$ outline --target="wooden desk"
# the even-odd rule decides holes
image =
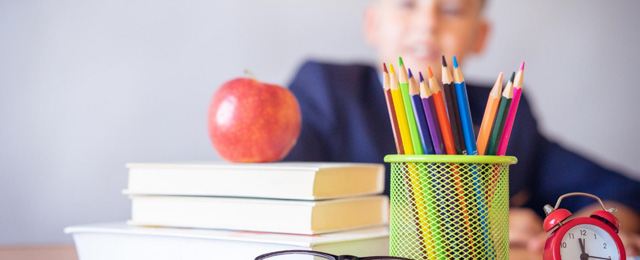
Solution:
[[[14,247],[0,247],[0,259],[23,260],[78,260],[74,245],[64,245],[62,246],[36,246]],[[510,248],[510,259],[517,260],[541,260],[541,254],[535,254],[527,251],[521,248]]]
[[[59,245],[57,246],[32,246],[10,247],[0,247],[0,259],[23,260],[78,260],[74,245]]]

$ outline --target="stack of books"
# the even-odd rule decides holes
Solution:
[[[64,231],[73,234],[80,260],[116,259],[252,259],[261,254],[273,251],[292,249],[318,250],[336,254],[367,255],[388,255],[388,198],[380,194],[384,188],[384,166],[379,164],[333,163],[295,163],[283,162],[261,164],[199,163],[153,164],[129,164],[129,184],[124,193],[130,197],[132,202],[132,218],[126,223],[122,222],[69,227]]]

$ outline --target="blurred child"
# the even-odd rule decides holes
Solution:
[[[484,0],[379,0],[371,3],[364,15],[364,28],[366,41],[377,50],[379,61],[375,68],[362,65],[339,65],[310,62],[304,64],[289,87],[299,100],[303,117],[302,133],[298,142],[286,160],[365,162],[382,163],[384,155],[396,153],[392,134],[378,72],[383,62],[396,62],[399,55],[413,71],[425,71],[430,65],[435,75],[440,76],[442,54],[449,59],[455,54],[459,63],[463,63],[466,57],[483,51],[490,27],[482,14]],[[518,164],[510,167],[510,194],[513,207],[510,212],[510,241],[513,246],[525,246],[532,250],[541,250],[546,236],[542,229],[542,208],[544,204],[554,204],[559,196],[565,193],[577,191],[592,193],[607,201],[606,205],[616,206],[618,210],[617,216],[621,223],[621,234],[627,248],[627,255],[637,255],[640,247],[640,218],[637,213],[640,209],[640,183],[602,167],[544,138],[537,129],[537,124],[527,100],[524,96],[520,103],[507,154],[518,157]],[[480,124],[490,89],[486,86],[477,86],[467,83],[470,107],[474,124]],[[572,199],[563,202],[563,206],[579,215],[590,214],[595,208],[592,201],[585,199]],[[388,195],[388,172],[386,191]]]

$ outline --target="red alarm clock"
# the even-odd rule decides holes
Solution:
[[[546,217],[543,223],[543,227],[546,233],[555,228],[547,239],[544,247],[543,260],[558,260],[562,259],[581,260],[596,260],[600,259],[615,260],[626,260],[626,256],[624,247],[618,235],[619,223],[614,214],[616,210],[615,208],[606,209],[600,198],[594,195],[585,193],[568,193],[560,197],[554,207],[547,205],[544,206]],[[603,208],[592,213],[590,217],[580,217],[565,221],[572,215],[569,211],[565,209],[558,208],[563,198],[573,196],[584,196],[596,199]]]

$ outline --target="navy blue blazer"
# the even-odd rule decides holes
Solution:
[[[314,62],[307,62],[300,69],[289,87],[299,101],[303,120],[301,134],[298,141],[285,160],[290,161],[319,161],[383,163],[384,155],[396,153],[393,137],[380,79],[374,67],[359,65],[339,65]],[[640,212],[640,183],[610,170],[606,169],[579,155],[565,149],[556,143],[550,141],[541,135],[527,99],[523,96],[519,105],[507,153],[518,158],[518,164],[510,166],[510,193],[513,201],[522,200],[525,206],[530,207],[541,215],[544,204],[555,204],[558,197],[565,193],[578,191],[591,193],[605,200],[613,200],[624,204]],[[479,128],[491,88],[474,86],[468,83],[467,88],[473,124]],[[585,206],[594,203],[592,199],[576,197],[564,200],[562,206],[572,211],[576,211]],[[387,164],[385,194],[389,195],[389,165]]]

